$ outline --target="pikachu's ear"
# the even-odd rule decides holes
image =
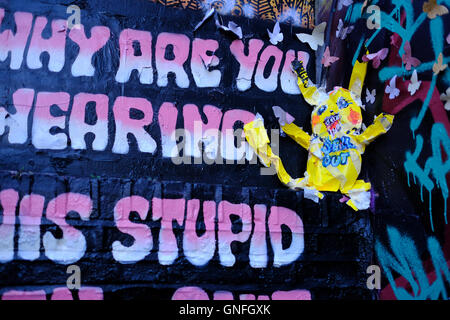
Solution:
[[[298,60],[293,60],[295,61],[292,61],[291,65],[291,69],[299,75],[302,70],[304,69],[302,61]]]
[[[360,50],[360,53],[358,59],[359,61],[363,61],[363,59],[362,59],[365,55],[369,55],[370,53],[368,49],[364,43],[364,50]]]
[[[350,77],[350,82],[348,87],[350,91],[354,93],[356,96],[360,97],[361,95],[367,70],[367,66],[368,62],[360,62],[357,60],[353,68],[351,78]]]

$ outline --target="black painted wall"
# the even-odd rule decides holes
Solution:
[[[348,206],[339,202],[341,195],[330,193],[318,204],[303,198],[303,193],[286,189],[275,176],[260,176],[261,164],[208,165],[203,164],[177,165],[161,154],[160,131],[157,121],[159,106],[166,101],[174,102],[180,114],[185,103],[193,103],[200,107],[209,103],[223,110],[240,109],[263,115],[267,128],[279,128],[270,108],[274,105],[281,105],[296,118],[296,123],[309,131],[310,109],[301,96],[285,94],[280,88],[270,94],[253,86],[249,91],[241,92],[235,87],[239,66],[229,50],[232,37],[217,30],[211,18],[194,35],[193,28],[203,17],[201,12],[166,8],[144,0],[120,1],[75,1],[82,10],[82,23],[87,30],[96,25],[105,25],[111,29],[111,39],[92,59],[97,71],[94,77],[71,77],[70,67],[78,52],[77,44],[68,40],[66,47],[66,63],[61,73],[48,72],[48,56],[42,54],[43,69],[31,70],[23,63],[20,70],[10,70],[8,59],[0,63],[0,105],[12,111],[12,94],[19,88],[32,88],[36,91],[66,91],[72,96],[80,92],[104,93],[110,98],[108,147],[102,152],[89,150],[37,150],[31,142],[32,120],[28,125],[29,137],[26,143],[19,145],[8,144],[8,129],[0,139],[0,190],[13,189],[19,193],[19,198],[32,193],[45,196],[45,207],[55,196],[67,192],[81,193],[92,198],[93,210],[88,221],[84,221],[74,212],[69,213],[66,222],[82,232],[87,242],[86,252],[76,264],[81,268],[82,286],[102,288],[104,299],[171,299],[177,289],[188,286],[200,287],[208,293],[211,300],[215,291],[231,291],[237,300],[241,294],[269,295],[276,291],[309,290],[312,299],[373,299],[376,294],[366,288],[366,267],[374,262],[373,212],[365,211],[356,213]],[[131,195],[138,195],[150,200],[154,197],[227,201],[252,205],[281,206],[293,210],[301,217],[304,227],[304,252],[295,262],[278,268],[273,266],[273,251],[267,234],[269,263],[266,268],[254,269],[248,263],[250,241],[232,244],[237,263],[231,267],[221,266],[217,251],[206,266],[194,267],[181,253],[172,265],[163,266],[157,260],[159,221],[153,221],[149,215],[143,222],[136,214],[131,216],[132,221],[149,226],[153,233],[153,250],[144,260],[131,264],[120,264],[111,255],[112,242],[119,240],[130,246],[133,239],[116,229],[113,211],[118,200]],[[220,43],[215,54],[221,58],[219,68],[223,76],[220,87],[204,89],[195,87],[190,73],[190,88],[178,88],[171,77],[167,87],[140,84],[135,72],[128,83],[120,84],[113,80],[119,65],[119,33],[126,28],[151,31],[154,37],[161,32],[183,33],[191,39],[195,37],[215,39]],[[26,261],[17,256],[20,209],[16,206],[15,253],[12,261],[0,263],[0,295],[12,290],[27,291],[44,289],[49,299],[55,287],[66,287],[67,266],[48,260],[41,240],[39,259]],[[146,98],[153,104],[153,122],[148,129],[158,146],[155,154],[138,152],[134,138],[130,138],[130,152],[122,156],[111,152],[115,129],[111,103],[120,95]],[[52,19],[65,19],[69,1],[8,1],[0,3],[6,12],[0,31],[14,27],[13,12],[25,11]],[[305,172],[307,153],[288,138],[280,138],[280,155],[292,176],[300,177]],[[391,146],[396,126],[393,131],[369,147],[364,158],[375,171],[364,168],[361,178],[371,177],[372,182],[386,173],[382,164],[371,159]],[[252,38],[264,39],[264,46],[269,45],[266,29],[273,27],[272,23],[238,17],[224,17],[224,21],[233,20],[243,28],[245,42]],[[294,38],[295,34],[304,30],[282,24],[285,40],[277,46],[285,52],[288,48],[310,52],[309,74],[314,78],[314,52]],[[62,235],[60,228],[44,216],[40,228],[41,239],[48,230],[58,238]],[[184,227],[174,223],[178,246],[182,247]],[[390,195],[380,194],[375,210],[391,210],[382,198]],[[283,242],[288,247],[291,235],[289,229],[283,229]],[[233,225],[238,232],[243,225],[236,220]],[[179,114],[177,126],[183,127],[183,119]],[[204,226],[200,221],[197,232],[202,233]],[[50,28],[45,28],[44,36],[50,36]],[[375,191],[380,187],[375,181]]]

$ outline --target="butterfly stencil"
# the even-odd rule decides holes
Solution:
[[[385,89],[385,93],[389,94],[389,99],[391,100],[395,98],[400,95],[400,90],[395,86],[396,84],[396,80],[397,76],[395,75],[390,81],[389,85],[387,85]]]
[[[351,33],[353,31],[354,27],[355,26],[352,26],[344,27],[344,23],[343,23],[342,19],[339,19],[338,27],[336,31],[336,38],[338,38],[342,40],[346,39],[347,35]]]
[[[373,67],[376,69],[380,66],[382,60],[383,60],[387,57],[389,50],[388,48],[384,48],[375,53],[369,54],[363,56],[362,59],[365,62],[367,62],[371,60],[372,62]]]
[[[371,92],[367,87],[366,90],[366,103],[369,103],[369,101],[372,105],[375,101],[376,93],[376,89],[373,89]]]
[[[306,43],[310,46],[312,50],[317,50],[320,45],[321,47],[324,43],[324,34],[327,23],[326,22],[322,22],[322,23],[318,25],[314,28],[312,33],[311,35],[306,33],[300,33],[296,34],[297,37],[301,42]]]
[[[450,111],[450,86],[448,89],[447,87],[446,93],[442,93],[440,96],[440,100],[444,102],[445,102],[445,107],[444,105],[445,110]]]
[[[283,41],[284,37],[283,33],[280,32],[280,25],[278,21],[274,24],[273,32],[269,32],[271,31],[267,29],[268,34],[270,39],[270,43],[274,45],[277,45],[278,43]]]
[[[330,53],[329,47],[327,46],[323,55],[321,62],[325,67],[329,67],[332,64],[340,59],[339,57],[331,56]]]
[[[420,60],[414,57],[412,57],[411,52],[411,47],[409,42],[407,41],[406,41],[404,46],[404,50],[405,52],[402,56],[402,61],[405,65],[406,70],[411,70],[411,67],[416,67],[421,64]]]
[[[443,56],[442,52],[441,52],[438,57],[437,62],[434,63],[432,69],[435,75],[436,75],[440,72],[445,70],[448,66],[448,64],[443,65]]]
[[[338,11],[342,10],[344,6],[347,7],[353,4],[353,0],[339,0],[337,7],[337,8]]]
[[[425,14],[426,12],[429,19],[433,19],[437,17],[437,16],[441,16],[449,13],[449,11],[446,7],[442,5],[438,5],[436,0],[428,0],[430,1],[424,3],[422,9]]]
[[[243,36],[241,27],[240,27],[235,23],[233,21],[229,21],[228,26],[228,27],[222,24],[219,21],[216,15],[215,23],[218,28],[226,32],[228,32],[232,33],[238,37],[240,39],[242,39]]]
[[[415,94],[418,89],[420,88],[421,82],[422,81],[418,81],[417,69],[416,71],[415,69],[411,77],[411,81],[409,85],[408,86],[408,93],[409,91],[411,96]]]

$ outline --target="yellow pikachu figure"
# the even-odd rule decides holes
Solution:
[[[356,62],[350,81],[349,90],[339,87],[328,93],[319,89],[311,83],[301,61],[294,61],[291,66],[297,74],[299,87],[306,102],[314,107],[311,116],[312,136],[293,123],[294,118],[277,106],[272,107],[274,112],[279,121],[282,131],[294,140],[309,152],[307,164],[307,169],[303,178],[292,179],[284,168],[281,159],[276,155],[272,153],[262,117],[258,114],[255,120],[245,125],[244,130],[247,141],[257,154],[262,163],[267,167],[274,166],[280,181],[291,189],[303,189],[305,198],[311,199],[317,202],[324,197],[320,191],[339,191],[347,197],[346,203],[356,211],[367,209],[370,205],[370,183],[357,179],[361,169],[361,156],[364,152],[367,145],[380,135],[386,133],[392,125],[394,116],[383,113],[376,117],[373,124],[368,127],[363,131],[362,126],[361,102],[360,97],[367,68],[367,63]]]

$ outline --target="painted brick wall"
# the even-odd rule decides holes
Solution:
[[[163,153],[171,150],[164,130],[172,126],[188,128],[195,119],[222,130],[242,127],[258,113],[262,114],[269,129],[279,127],[271,109],[272,105],[282,105],[306,131],[310,126],[310,108],[299,95],[294,76],[287,66],[294,57],[305,60],[310,76],[314,76],[314,52],[293,37],[303,29],[282,25],[286,40],[277,47],[270,45],[266,31],[273,23],[239,17],[230,18],[242,27],[244,48],[251,42],[254,46],[239,53],[239,40],[216,29],[212,18],[193,34],[193,28],[203,17],[201,12],[166,8],[150,2],[137,0],[109,3],[102,1],[82,2],[81,22],[94,42],[89,45],[76,40],[81,35],[65,26],[67,5],[58,1],[43,2],[11,1],[1,4],[1,32],[10,29],[16,32],[15,23],[19,22],[23,34],[14,45],[0,35],[0,52],[15,51],[14,57],[0,55],[0,79],[8,79],[0,84],[2,134],[0,138],[0,234],[0,294],[3,298],[146,299],[198,298],[281,299],[374,298],[374,293],[366,288],[366,267],[373,263],[373,237],[370,211],[356,212],[340,201],[341,195],[329,193],[319,204],[303,198],[303,193],[286,190],[274,175],[261,175],[261,166],[248,150],[244,153],[225,137],[219,137],[223,144],[229,143],[233,152],[229,158],[235,164],[214,164],[196,163],[177,165]],[[279,138],[280,154],[292,176],[302,177],[308,155],[290,139]],[[215,40],[212,47],[200,46],[198,50],[213,51],[219,62],[200,60],[194,52],[194,38]],[[71,292],[66,287],[68,265],[80,266],[82,289]],[[139,61],[150,52],[153,56],[127,79],[116,75],[130,61]],[[82,45],[87,50],[77,69],[72,68]],[[95,139],[92,133],[82,136],[101,121],[107,122],[107,127],[96,126]],[[215,84],[216,77],[211,70],[220,70],[220,82]],[[49,21],[60,19],[51,31]],[[175,70],[175,75],[164,76],[164,72]],[[74,146],[84,140],[86,148]],[[187,155],[194,154],[193,148],[186,148]],[[94,33],[93,26],[106,26]],[[41,41],[53,36],[53,43]],[[95,70],[90,76],[89,61]],[[195,69],[203,74],[195,79]],[[238,164],[245,154],[250,158]],[[39,27],[44,27],[40,41]],[[20,51],[21,40],[24,44],[24,52]]]

